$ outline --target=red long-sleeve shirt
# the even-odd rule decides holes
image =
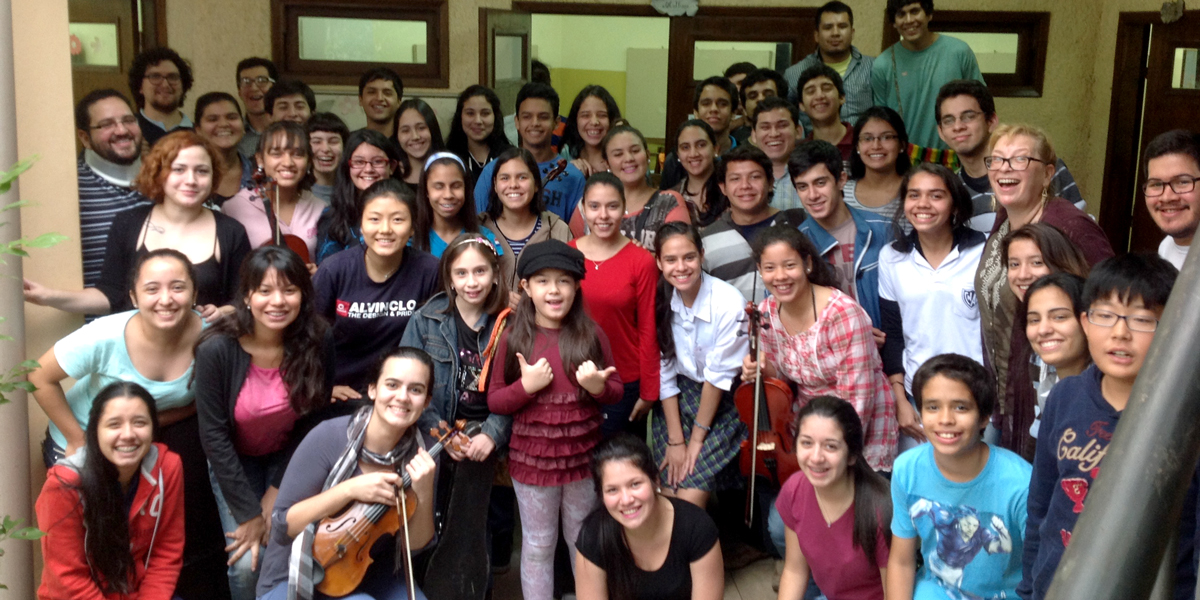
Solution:
[[[653,402],[659,399],[660,350],[657,344],[655,317],[655,297],[659,272],[653,257],[649,252],[631,243],[626,245],[611,258],[598,262],[585,259],[586,275],[581,282],[585,307],[590,315],[611,341],[617,368],[624,382],[639,382],[639,398]],[[568,243],[575,248],[577,239]]]
[[[521,352],[530,365],[545,357],[552,369],[553,379],[548,386],[534,394],[527,394],[519,378],[506,386],[504,375],[508,346],[508,331],[503,334],[496,351],[496,359],[488,384],[488,406],[493,413],[513,415],[513,426],[509,446],[510,472],[514,480],[527,485],[560,486],[589,477],[589,461],[591,451],[599,441],[601,416],[598,404],[614,404],[623,396],[623,384],[618,372],[609,377],[601,394],[595,397],[573,384],[563,364],[559,350],[559,330],[539,327],[532,352]],[[605,332],[596,329],[606,365],[614,365],[612,352]]]

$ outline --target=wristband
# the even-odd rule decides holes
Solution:
[[[711,433],[712,429],[711,426],[706,426],[697,422],[694,422],[694,426],[698,428],[699,428],[707,433]]]
[[[677,446],[681,446],[685,445],[685,442],[679,442],[673,443],[668,440],[667,445],[669,447]]]

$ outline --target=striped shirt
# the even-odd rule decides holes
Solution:
[[[898,440],[898,424],[896,419],[894,399],[873,336],[870,318],[855,301],[839,290],[833,289],[828,303],[812,327],[789,336],[779,317],[779,304],[773,296],[761,301],[760,310],[771,325],[762,329],[762,347],[765,362],[775,366],[781,377],[795,383],[798,391],[794,408],[796,412],[816,396],[830,395],[843,399],[853,405],[864,426],[864,457],[874,471],[891,471]],[[796,423],[788,435],[795,436]]]
[[[77,164],[77,171],[79,194],[81,240],[84,284],[85,287],[94,287],[100,275],[106,252],[109,229],[116,214],[130,208],[147,203],[148,199],[135,190],[116,186],[100,176],[87,164],[81,154]]]
[[[749,242],[740,231],[738,225],[734,223],[730,212],[726,211],[712,224],[700,231],[704,248],[703,271],[736,287],[743,295],[748,302],[764,297],[765,292]],[[797,228],[807,217],[803,209],[792,209],[778,212],[767,219],[769,225],[789,225]]]
[[[862,112],[874,105],[871,77],[875,57],[864,55],[855,47],[851,46],[851,60],[843,78],[845,93],[845,102],[840,111],[840,119],[851,124],[855,123]],[[807,68],[820,64],[822,60],[819,49],[784,71],[783,76],[788,84],[787,98],[794,104],[799,105],[801,92],[798,88],[799,77]],[[812,132],[813,126],[808,116],[801,111],[800,120],[806,132]]]

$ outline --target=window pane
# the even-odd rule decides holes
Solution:
[[[790,63],[791,53],[791,43],[785,42],[703,41],[696,41],[694,47],[693,79],[702,80],[709,77],[722,75],[729,66],[738,62],[750,62],[762,68],[769,68],[783,71],[778,62]],[[789,64],[782,64],[785,69]]]
[[[1017,56],[1019,45],[1019,35],[1015,33],[993,33],[951,32],[947,34],[968,43],[974,53],[982,73],[1007,74],[1013,74],[1017,72]]]
[[[386,63],[426,63],[427,26],[425,21],[410,21],[300,16],[299,20],[299,57],[303,60],[311,60]]]
[[[1176,89],[1200,89],[1198,82],[1198,74],[1200,74],[1200,65],[1198,61],[1200,57],[1200,49],[1194,48],[1176,48],[1172,71],[1172,87]]]
[[[70,48],[73,65],[107,66],[120,67],[118,29],[116,23],[69,23],[70,39]]]
[[[524,37],[512,35],[496,35],[494,45],[495,79],[499,81],[524,79],[524,54],[523,49]]]

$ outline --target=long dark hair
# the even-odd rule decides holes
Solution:
[[[616,600],[631,600],[637,596],[635,582],[636,563],[626,541],[623,526],[611,517],[603,503],[603,472],[608,463],[626,461],[649,477],[651,487],[659,484],[659,469],[646,443],[633,435],[622,432],[600,443],[593,451],[590,464],[598,505],[587,518],[587,522],[596,524],[598,546],[606,567],[606,580],[609,598]],[[668,500],[656,495],[656,504]]]
[[[861,130],[871,119],[879,120],[888,123],[895,131],[898,137],[898,155],[895,167],[897,175],[905,175],[912,166],[908,151],[908,134],[902,117],[894,110],[885,106],[875,106],[864,110],[853,126],[852,142],[854,150],[851,155],[850,166],[850,179],[855,180],[860,179],[865,175],[866,167],[858,152]]]
[[[91,577],[105,594],[128,594],[132,592],[131,580],[135,569],[130,547],[128,512],[124,505],[125,495],[120,486],[118,469],[104,456],[99,447],[98,430],[104,409],[111,400],[119,398],[138,398],[147,406],[155,438],[159,430],[157,410],[154,398],[146,389],[136,383],[119,381],[102,388],[93,401],[86,430],[86,452],[77,488],[83,508],[84,545],[85,559],[91,571]]]
[[[799,411],[796,422],[802,427],[804,420],[812,415],[834,420],[841,429],[848,451],[849,466],[848,471],[854,482],[854,513],[853,546],[860,548],[869,559],[874,563],[878,534],[882,532],[889,547],[891,542],[890,522],[892,515],[892,505],[888,482],[870,468],[863,454],[864,444],[864,431],[862,422],[853,405],[835,396],[822,395],[813,399]]]
[[[774,225],[764,229],[757,234],[751,244],[753,256],[756,264],[760,264],[762,255],[766,248],[777,243],[784,243],[797,252],[805,262],[812,266],[806,276],[810,284],[828,287],[837,287],[837,283],[832,270],[828,263],[823,259],[807,236],[794,227],[783,225]]]
[[[330,200],[330,224],[328,237],[347,247],[358,242],[354,232],[361,222],[362,204],[361,200],[362,192],[355,187],[350,176],[350,163],[352,155],[363,144],[372,146],[384,152],[390,160],[398,164],[393,170],[393,178],[400,165],[407,165],[407,161],[394,144],[379,132],[364,128],[351,133],[345,145],[340,162],[337,168],[335,180]]]
[[[454,114],[450,124],[450,130],[446,139],[446,148],[467,162],[469,154],[468,138],[462,125],[462,118],[465,102],[475,97],[483,97],[490,105],[495,118],[492,132],[483,140],[489,149],[489,155],[494,156],[512,146],[505,133],[503,120],[504,116],[499,98],[495,92],[486,86],[476,84],[467,87],[459,96]]]
[[[427,156],[445,150],[444,138],[436,114],[428,103],[419,98],[410,98],[401,102],[394,117],[394,126],[393,131],[398,131],[400,117],[409,109],[416,110],[422,118],[430,132],[430,144]],[[399,151],[407,157],[404,163],[408,166],[407,153],[399,146]],[[410,174],[406,165],[404,176],[406,177]]]
[[[495,188],[497,179],[502,166],[512,160],[522,160],[531,173],[534,188],[528,207],[532,215],[538,215],[545,210],[543,196],[543,186],[538,165],[531,153],[527,150],[516,145],[505,150],[494,160],[495,166],[493,170],[488,194],[489,201],[486,213],[494,220],[499,220],[503,210],[503,205]]]
[[[716,174],[717,170],[717,164],[722,158],[717,155],[714,159],[714,168],[704,186],[704,196],[706,200],[706,206],[704,211],[698,215],[698,226],[703,227],[713,223],[728,207],[729,203],[727,198],[721,190]],[[684,130],[693,127],[699,129],[707,138],[712,146],[716,146],[715,133],[707,122],[699,119],[689,119],[680,125],[676,131],[675,137],[676,143],[676,156],[678,156],[678,140]],[[688,176],[685,173],[684,179],[685,183]]]
[[[583,289],[578,288],[570,308],[562,320],[558,345],[562,363],[571,384],[578,387],[574,372],[583,363],[590,360],[600,369],[605,369],[607,365],[597,333],[597,325],[587,313],[583,305]],[[523,291],[516,308],[510,318],[507,328],[507,351],[504,357],[504,373],[506,386],[520,378],[520,366],[515,354],[519,352],[531,359],[533,354],[537,335],[536,309],[530,296]]]
[[[908,253],[914,249],[917,234],[915,230],[908,234],[904,232],[903,223],[907,222],[907,215],[903,207],[907,200],[907,196],[912,178],[919,173],[929,174],[939,178],[948,190],[952,201],[952,214],[950,224],[952,235],[955,240],[962,239],[964,234],[970,229],[968,222],[975,214],[971,195],[961,178],[944,166],[936,163],[922,162],[909,170],[902,179],[900,189],[901,210],[897,211],[892,223],[894,241],[891,246],[899,252]]]
[[[676,356],[676,348],[671,324],[673,312],[671,306],[674,288],[660,272],[656,291],[655,308],[655,319],[657,330],[657,340],[662,360],[666,361],[673,360]],[[685,221],[666,222],[658,228],[654,242],[654,254],[660,258],[665,241],[675,236],[684,235],[695,245],[702,258],[704,250],[699,231],[692,225]]]
[[[417,212],[414,218],[412,245],[416,248],[427,252],[430,251],[430,241],[434,220],[434,216],[427,189],[429,173],[435,166],[449,166],[459,171],[463,182],[463,203],[453,218],[455,219],[465,232],[480,233],[480,227],[477,213],[475,209],[473,192],[470,179],[463,163],[458,159],[444,155],[427,163],[420,176],[417,192]]]
[[[562,140],[567,147],[572,158],[579,158],[583,148],[584,142],[578,128],[578,115],[583,101],[590,97],[594,97],[600,100],[605,104],[608,115],[610,129],[621,117],[620,109],[615,99],[607,89],[599,85],[588,85],[581,90],[575,98],[568,114]],[[604,147],[603,141],[600,148]]]
[[[288,391],[290,406],[300,416],[316,410],[328,402],[324,387],[325,369],[333,366],[324,364],[324,339],[327,328],[326,322],[317,315],[314,303],[315,294],[311,278],[303,260],[288,247],[266,245],[253,250],[241,265],[234,315],[230,318],[221,319],[204,331],[197,342],[197,347],[208,339],[220,336],[229,336],[235,339],[254,333],[255,321],[248,304],[244,300],[261,286],[269,270],[273,269],[284,282],[298,287],[302,296],[298,316],[283,332],[283,358],[280,367],[281,376]]]

